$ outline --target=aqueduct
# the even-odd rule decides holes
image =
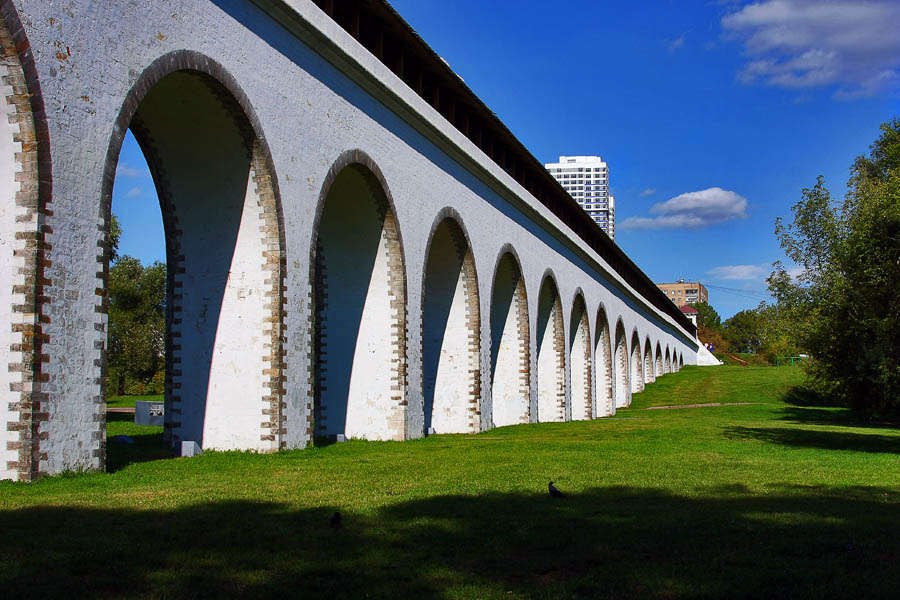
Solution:
[[[0,307],[7,323],[1,344],[8,359],[2,389],[2,479],[31,480],[45,474],[104,467],[110,204],[119,150],[128,128],[135,134],[151,169],[163,216],[167,255],[166,440],[198,442],[203,448],[269,451],[304,447],[322,435],[400,441],[436,432],[476,432],[502,425],[608,417],[656,378],[697,360],[696,330],[624,253],[614,245],[459,77],[381,0],[177,0],[136,5],[128,2],[0,0],[3,102],[0,123]]]

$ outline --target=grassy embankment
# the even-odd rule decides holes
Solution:
[[[754,353],[722,353],[716,352],[715,356],[727,366],[732,366],[736,365],[743,366],[774,366],[765,355]]]
[[[125,433],[138,439],[135,447],[109,444],[111,472],[48,478],[31,485],[0,483],[0,586],[17,597],[61,595],[135,597],[181,596],[390,597],[778,597],[895,596],[900,580],[900,427],[863,427],[839,407],[809,406],[789,390],[803,379],[798,368],[692,367],[660,379],[614,417],[588,422],[508,427],[472,436],[437,436],[405,443],[352,442],[273,455],[210,452],[199,458],[158,460],[159,429],[143,434],[124,421],[110,420],[109,436]],[[715,402],[733,406],[645,410],[650,407]],[[546,484],[552,478],[568,497],[558,500],[547,497]],[[332,531],[328,519],[336,509],[343,513],[343,528]]]

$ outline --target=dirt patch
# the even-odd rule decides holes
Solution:
[[[743,402],[745,403],[708,403],[698,404],[676,405],[655,406],[646,408],[645,410],[666,409],[700,408],[703,407],[732,406],[767,404],[763,403]]]

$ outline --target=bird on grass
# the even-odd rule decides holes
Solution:
[[[340,529],[342,524],[342,517],[340,511],[335,511],[330,519],[330,523],[331,527],[335,530]]]
[[[549,481],[548,488],[550,496],[556,498],[561,498],[565,497],[563,493],[556,488],[553,481]]]

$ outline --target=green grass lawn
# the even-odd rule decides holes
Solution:
[[[198,458],[162,460],[160,429],[143,432],[126,421],[110,420],[108,435],[127,434],[138,440],[135,445],[108,444],[110,472],[51,477],[32,484],[0,483],[0,587],[12,596],[153,597],[501,598],[897,597],[900,582],[900,429],[896,425],[864,426],[839,407],[809,405],[808,398],[791,390],[803,380],[798,367],[686,367],[660,379],[614,417],[587,422],[504,427],[473,436],[436,436],[404,443],[351,442],[272,455],[209,452]],[[646,410],[651,407],[717,402],[731,406]],[[551,478],[568,497],[550,499],[546,487]],[[333,531],[328,520],[336,509],[343,514],[343,528]]]
[[[115,407],[135,407],[135,403],[138,401],[143,401],[162,402],[165,396],[161,395],[145,395],[123,396],[111,396],[107,398],[107,405],[112,408]]]

